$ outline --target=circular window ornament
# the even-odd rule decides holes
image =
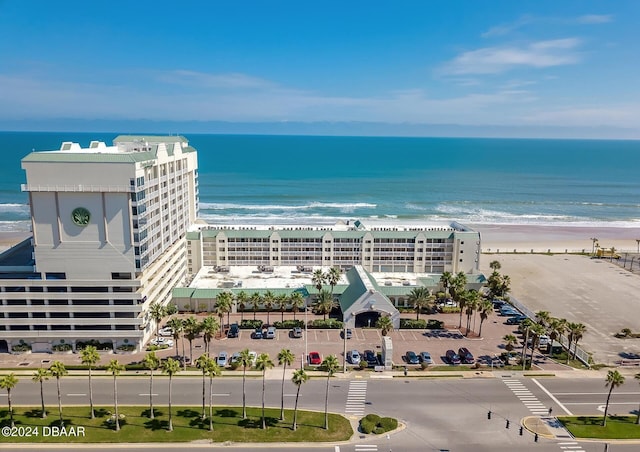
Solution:
[[[89,224],[90,218],[90,213],[87,209],[82,207],[78,207],[73,210],[71,215],[73,223],[79,226],[83,227]]]

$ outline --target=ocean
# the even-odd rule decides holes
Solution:
[[[373,223],[393,220],[401,223],[426,225],[451,221],[476,224],[517,224],[640,227],[640,141],[517,139],[431,138],[219,135],[189,134],[185,136],[199,152],[200,216],[214,224],[332,224],[339,220],[359,220]],[[119,133],[90,133],[0,132],[0,144],[5,160],[0,177],[0,231],[29,231],[27,196],[19,190],[26,179],[19,161],[32,150],[58,150],[62,141],[75,141],[86,147],[92,139],[110,143]]]

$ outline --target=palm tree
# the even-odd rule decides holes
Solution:
[[[209,357],[208,353],[205,353],[199,357],[196,361],[196,367],[202,371],[202,413],[201,417],[203,421],[206,417],[205,404],[206,397],[205,396],[205,377],[207,373],[207,370],[210,366],[210,361],[216,361]]]
[[[331,267],[327,273],[325,275],[324,279],[328,282],[331,287],[331,294],[333,295],[334,288],[337,284],[341,277],[341,272],[339,267]]]
[[[112,359],[107,366],[106,370],[112,374],[114,379],[114,399],[115,419],[115,423],[116,431],[120,430],[119,418],[117,396],[117,377],[121,371],[125,370],[125,366],[119,363],[119,361],[115,359]]]
[[[233,309],[234,297],[232,293],[226,291],[219,294],[216,298],[216,314],[219,316],[220,320],[221,336],[222,334],[222,330],[224,327],[223,318],[224,314],[227,314],[227,327],[230,323],[230,313]]]
[[[608,409],[610,400],[611,394],[614,388],[621,386],[625,381],[625,377],[616,370],[610,370],[607,374],[605,386],[610,388],[607,397],[603,419],[602,426],[606,426],[606,422]]]
[[[184,328],[184,325],[182,320],[176,317],[174,317],[167,322],[167,326],[172,329],[172,336],[175,344],[176,356],[179,356],[178,340],[180,339]],[[184,361],[185,350],[184,347],[184,337],[182,336],[183,353],[182,356]]]
[[[537,323],[541,324],[542,326],[547,327],[551,321],[551,317],[549,312],[547,311],[538,311],[536,314],[536,319]]]
[[[537,347],[539,342],[540,336],[544,335],[546,331],[545,330],[545,329],[542,325],[538,324],[534,324],[530,330],[531,335],[532,333],[531,356],[531,361],[533,364],[533,357],[535,348]]]
[[[270,325],[270,313],[273,309],[275,300],[275,297],[273,293],[269,290],[267,290],[267,291],[263,296],[262,302],[263,306],[266,310],[267,314],[267,325]]]
[[[568,325],[569,333],[574,343],[573,359],[576,360],[577,346],[579,341],[583,336],[586,330],[586,326],[581,323],[569,323]]]
[[[247,366],[251,366],[251,358],[250,351],[247,347],[240,352],[239,360],[238,361],[243,368],[243,381],[242,386],[243,390],[243,419],[246,419],[246,389],[245,391],[246,372]]]
[[[33,374],[32,381],[40,383],[40,391],[42,411],[42,419],[46,418],[46,414],[44,398],[43,387],[43,381],[48,380],[49,373],[46,369],[40,368]]]
[[[201,330],[203,334],[203,338],[205,346],[205,353],[210,353],[210,345],[211,341],[217,332],[219,327],[218,322],[213,316],[208,316],[201,322]]]
[[[0,388],[7,391],[8,402],[8,406],[10,417],[10,426],[11,428],[15,427],[13,416],[12,404],[11,397],[11,390],[17,385],[18,381],[14,373],[9,373],[11,374],[6,375],[0,379]]]
[[[252,308],[253,312],[253,320],[256,320],[256,314],[260,305],[262,302],[262,297],[259,292],[254,292],[251,297]]]
[[[549,331],[550,339],[554,340],[558,340],[559,337],[563,335],[567,332],[567,320],[559,318],[551,317],[549,320],[548,327]]]
[[[527,318],[521,323],[519,328],[524,330],[525,334],[522,351],[522,370],[526,370],[526,358],[527,354],[526,352],[528,344],[529,333],[534,324],[534,323],[531,319]]]
[[[95,418],[92,393],[92,367],[96,365],[100,361],[101,357],[98,352],[95,346],[88,345],[81,350],[81,363],[88,366],[89,370],[89,383],[90,393],[89,391],[90,405],[91,419]]]
[[[296,291],[290,295],[290,299],[289,300],[291,304],[294,316],[294,321],[296,318],[296,314],[299,310],[299,309],[305,305],[305,301],[303,296],[300,292]]]
[[[325,430],[329,429],[328,428],[328,411],[329,389],[329,381],[330,377],[334,375],[338,371],[339,367],[339,363],[337,357],[334,355],[330,355],[325,358],[321,364],[320,368],[327,373],[326,389],[325,402]]]
[[[190,351],[190,362],[193,363],[192,352],[192,343],[200,332],[200,324],[194,316],[190,316],[189,318],[183,320],[184,328],[184,335],[187,339],[189,343]]]
[[[493,303],[489,300],[484,300],[479,304],[480,320],[481,318],[478,336],[482,337],[482,326],[484,321],[488,319],[489,315],[493,312]]]
[[[501,269],[501,265],[499,261],[496,260],[491,262],[490,263],[489,265],[492,270],[497,272],[497,270]]]
[[[159,330],[160,322],[166,314],[166,310],[164,306],[159,302],[153,302],[149,308],[149,312],[151,316],[155,323],[156,339],[160,338],[159,337]]]
[[[447,296],[451,296],[451,293],[449,291],[449,287],[453,284],[454,278],[451,272],[446,271],[442,273],[442,274],[439,281],[443,288],[443,289]]]
[[[213,400],[213,378],[221,374],[221,369],[213,358],[209,358],[206,363],[204,369],[207,376],[209,376],[209,431],[213,431],[213,414],[212,410]]]
[[[286,294],[281,294],[277,296],[276,297],[276,304],[281,313],[281,322],[284,322],[284,313],[286,309],[288,302],[288,298]]]
[[[293,424],[292,426],[294,433],[298,427],[298,399],[300,396],[300,388],[302,385],[302,383],[306,383],[309,379],[309,375],[303,369],[299,369],[294,372],[291,380],[297,388],[296,395],[296,403],[293,409]]]
[[[172,400],[171,396],[172,392],[172,377],[180,371],[180,366],[179,362],[169,357],[162,365],[162,371],[169,376],[169,385],[168,402],[169,416],[168,431],[173,431],[172,416]]]
[[[312,283],[319,293],[322,289],[325,281],[325,275],[322,270],[323,269],[318,269],[313,272],[312,277]]]
[[[292,381],[297,387],[296,398],[294,408],[294,417],[292,427],[293,431],[296,431],[297,427],[297,410],[300,391],[302,384],[308,381],[309,377],[303,369],[299,369],[293,372]]]
[[[409,302],[413,305],[416,310],[416,320],[419,320],[419,315],[422,309],[429,306],[434,299],[432,295],[430,290],[425,287],[416,287],[409,293],[408,298]]]
[[[465,291],[467,283],[467,278],[464,272],[460,271],[454,276],[452,283],[449,287],[450,291],[452,288],[454,291],[453,295],[452,293],[452,297],[455,301],[459,294]]]
[[[334,300],[332,294],[328,291],[323,289],[319,292],[317,301],[315,306],[316,312],[323,314],[323,319],[326,320],[326,315],[330,313],[334,306]]]
[[[150,371],[149,401],[150,403],[150,419],[154,419],[153,396],[153,378],[154,372],[160,365],[160,361],[156,354],[153,351],[146,354],[143,360],[144,364]]]
[[[278,355],[278,364],[283,366],[283,370],[281,390],[281,411],[280,420],[284,421],[284,385],[286,369],[287,365],[291,366],[294,361],[295,355],[288,349],[282,349]]]
[[[475,290],[465,291],[465,306],[466,304],[465,312],[467,316],[467,323],[465,335],[467,337],[471,328],[471,318],[476,310],[479,306],[480,302],[480,297],[479,293]]]
[[[507,334],[501,339],[506,342],[505,343],[505,349],[509,352],[513,350],[518,341],[517,337],[515,335],[511,334]]]
[[[462,328],[462,318],[463,312],[466,308],[467,298],[465,291],[461,291],[463,292],[456,292],[454,299],[457,303],[460,310],[459,315],[459,324],[458,328]]]
[[[274,364],[267,353],[261,353],[258,357],[256,363],[256,368],[262,372],[262,429],[266,429],[265,406],[265,390],[266,374],[266,370],[274,367]]]
[[[239,312],[240,310],[241,316],[241,323],[244,319],[244,312],[246,308],[246,306],[249,300],[249,298],[248,294],[244,291],[241,291],[236,294],[236,301]]]
[[[64,426],[63,422],[62,413],[61,397],[60,382],[60,378],[68,374],[68,373],[63,363],[59,361],[54,361],[50,366],[49,371],[50,375],[56,378],[57,388],[58,402],[60,423],[60,427]]]
[[[387,316],[380,316],[377,320],[375,326],[376,328],[380,329],[383,336],[386,336],[390,331],[394,330],[393,323],[390,316],[386,315]]]

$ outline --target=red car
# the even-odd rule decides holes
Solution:
[[[317,352],[313,351],[308,353],[308,360],[310,365],[320,365],[322,362],[322,358],[320,354]]]

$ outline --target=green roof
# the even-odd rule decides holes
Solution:
[[[188,233],[187,231],[186,238],[188,240],[200,240],[200,232],[198,231],[189,231]]]
[[[387,296],[407,296],[413,289],[418,286],[380,286],[379,289],[380,292]]]
[[[174,288],[172,291],[172,296],[175,298],[187,298],[191,297],[192,294],[195,289],[191,288]]]
[[[277,230],[271,232],[277,232],[280,238],[321,238],[330,231],[318,230]]]
[[[361,280],[355,267],[352,267],[346,274],[349,284],[348,288],[345,290],[339,298],[339,301],[342,312],[346,312],[348,308],[352,306],[367,290],[364,283]]]
[[[348,284],[343,284],[345,285],[335,285],[333,289],[333,294],[335,295],[339,295],[343,293],[349,286]],[[308,293],[313,294],[317,294],[317,290],[314,284],[306,284],[305,287]],[[323,290],[325,290],[331,292],[331,286],[329,285],[323,285]]]
[[[269,238],[274,231],[268,230],[261,230],[243,229],[239,230],[229,229],[225,229],[216,231],[217,234],[221,233],[225,234],[227,238]]]
[[[309,295],[308,291],[306,289],[294,288],[260,288],[258,289],[242,288],[174,288],[172,294],[174,298],[210,299],[214,299],[221,293],[226,292],[230,292],[235,295],[240,292],[244,292],[250,296],[255,293],[263,295],[269,291],[275,296],[286,295],[288,296],[295,292],[300,292],[305,297]]]

